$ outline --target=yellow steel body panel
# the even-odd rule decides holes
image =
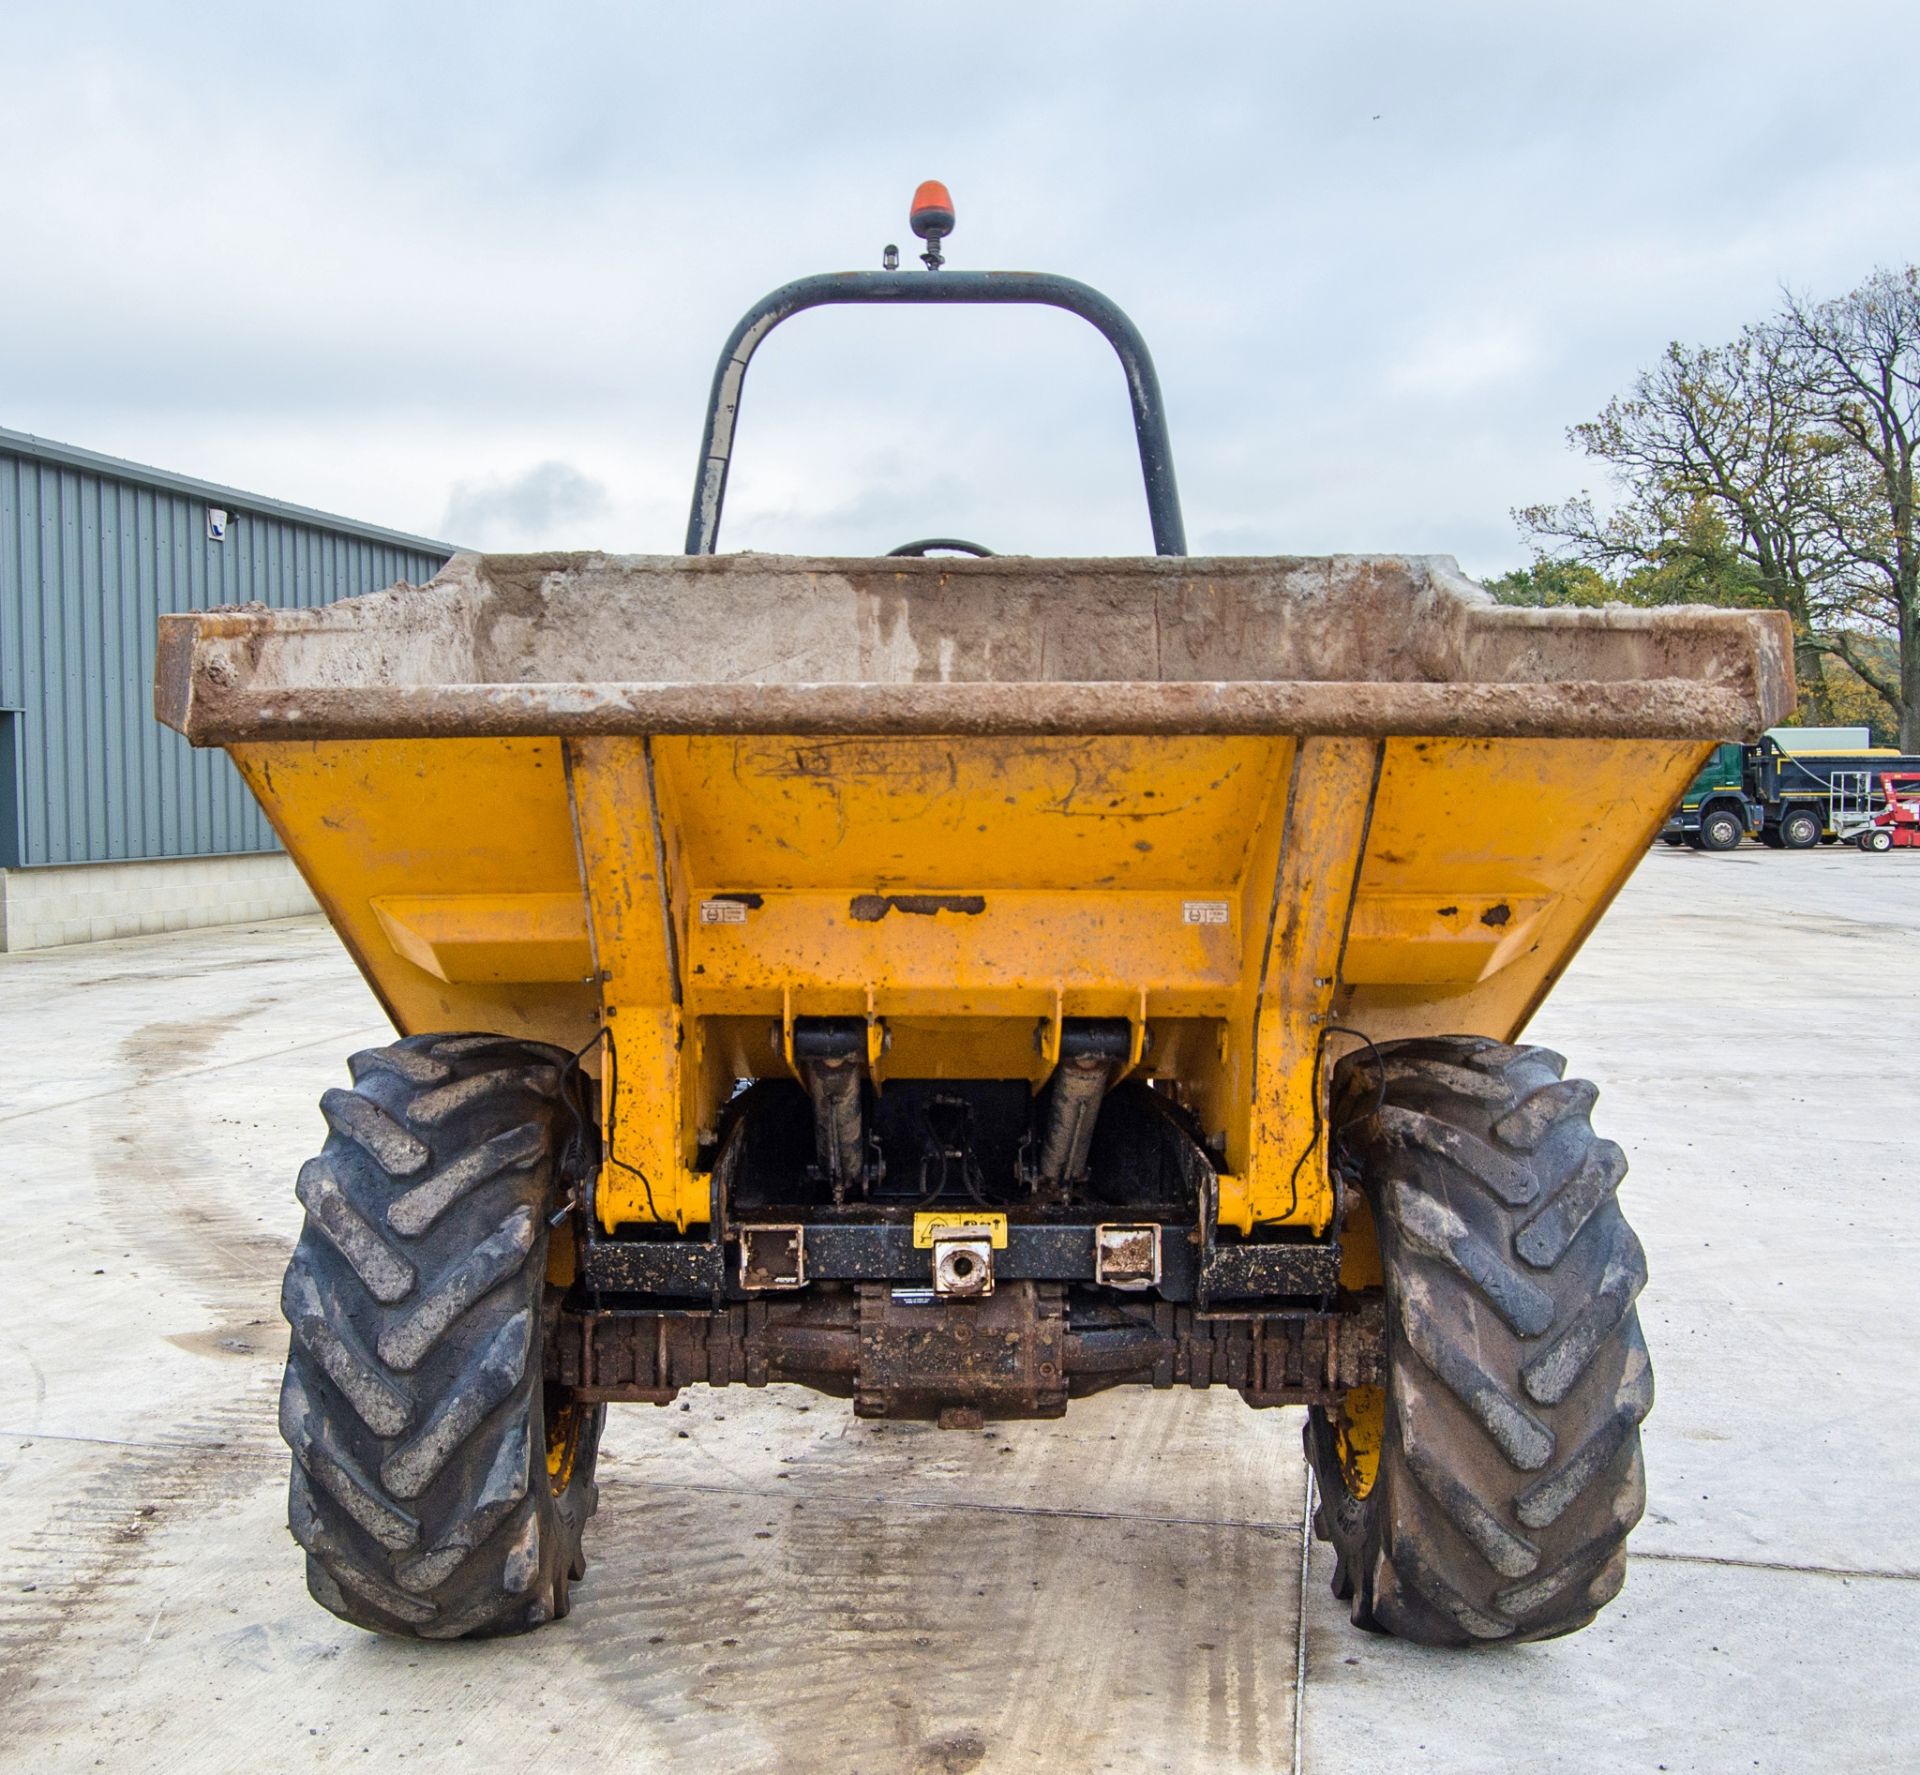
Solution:
[[[577,888],[566,892],[506,894],[386,895],[369,902],[394,952],[449,984],[523,983],[589,979],[593,966],[584,900]]]
[[[736,818],[701,817],[684,830],[688,864],[701,883],[769,888],[856,888],[862,891],[1160,889],[1183,893],[1218,877],[1224,848],[1241,849],[1284,764],[1291,742],[1264,738],[1087,736],[1070,738],[997,736],[820,740],[681,736],[656,741],[660,769],[687,807],[724,808]]]
[[[1156,890],[1081,889],[890,897],[935,902],[918,910],[901,910],[885,896],[856,893],[851,884],[836,891],[769,892],[737,923],[701,922],[698,909],[687,942],[690,986],[704,1008],[721,1014],[758,1011],[787,988],[804,997],[807,1012],[863,1013],[867,986],[884,986],[890,1014],[991,1016],[1049,1008],[1056,989],[1071,999],[1068,1015],[1124,1016],[1135,1007],[1141,985],[1153,984],[1155,1008],[1172,1015],[1221,1013],[1238,983],[1242,960],[1233,923],[1199,924],[1185,920],[1193,896]],[[1225,904],[1232,887],[1212,884],[1211,895]]]
[[[1136,1069],[1180,1094],[1224,1152],[1220,1215],[1226,1225],[1325,1228],[1332,1213],[1324,1097],[1328,1064],[1356,1043],[1429,1032],[1516,1036],[1712,749],[1702,741],[1124,736],[807,738],[684,736],[273,742],[230,749],[348,947],[401,1031],[496,1030],[583,1050],[602,1081],[608,1155],[596,1202],[602,1222],[705,1223],[712,1181],[697,1169],[702,1137],[741,1078],[785,1074],[795,1016],[867,1017],[877,1077],[1045,1079],[1064,1016],[1126,1017],[1134,1026]]]
[[[1256,970],[1250,966],[1229,1049],[1239,1028],[1251,1024],[1250,1070],[1252,1090],[1226,1099],[1228,1176],[1220,1186],[1220,1218],[1244,1232],[1259,1224],[1304,1224],[1323,1231],[1335,1206],[1323,1158],[1327,1132],[1320,1109],[1322,1063],[1329,1016],[1352,912],[1354,879],[1364,842],[1380,751],[1377,741],[1309,738],[1297,746],[1287,794],[1268,925],[1271,933]]]
[[[578,1049],[596,1033],[598,996],[587,967],[563,978],[457,979],[431,965],[426,942],[396,948],[376,903],[480,894],[502,900],[559,895],[583,905],[560,743],[552,740],[438,739],[259,743],[231,746],[230,754],[394,1025],[404,1034],[454,1030],[500,1032]],[[515,908],[496,931],[501,946],[526,927]]]
[[[709,1180],[693,1171],[699,1131],[732,1088],[710,1069],[702,1029],[684,1015],[681,965],[687,908],[684,867],[676,867],[677,844],[658,790],[649,741],[637,737],[569,741],[567,779],[589,909],[590,933],[599,974],[612,1081],[602,1098],[608,1163],[600,1179],[597,1204],[603,1224],[670,1221],[680,1230],[709,1218]]]
[[[1450,1033],[1483,1034],[1507,1041],[1519,1033],[1655,837],[1665,817],[1712,749],[1697,742],[1652,741],[1436,739],[1388,741],[1359,883],[1358,906],[1405,908],[1403,928],[1411,939],[1431,928],[1416,896],[1424,895],[1438,919],[1445,907],[1477,908],[1472,920],[1484,930],[1517,931],[1514,943],[1493,950],[1498,963],[1471,979],[1434,980],[1414,957],[1424,945],[1412,940],[1402,965],[1370,953],[1364,978],[1347,977],[1336,1011],[1375,1040]]]
[[[1336,1450],[1349,1493],[1356,1499],[1366,1499],[1376,1484],[1385,1431],[1385,1389],[1378,1386],[1361,1386],[1350,1389],[1340,1397],[1333,1414]]]

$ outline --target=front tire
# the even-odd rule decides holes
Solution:
[[[1624,1582],[1626,1536],[1645,1508],[1639,1425],[1653,1402],[1652,1378],[1633,1302],[1645,1280],[1644,1256],[1614,1197],[1626,1165],[1619,1148],[1591,1132],[1592,1085],[1563,1079],[1558,1055],[1472,1037],[1397,1042],[1343,1061],[1333,1091],[1340,1163],[1357,1180],[1378,1246],[1388,1310],[1384,1389],[1310,1412],[1305,1439],[1321,1497],[1314,1526],[1335,1548],[1334,1594],[1349,1600],[1355,1624],[1428,1644],[1465,1645],[1550,1638],[1586,1626]]]
[[[570,1056],[557,1048],[487,1035],[418,1036],[352,1056],[353,1089],[327,1091],[320,1105],[331,1130],[321,1154],[303,1168],[296,1188],[307,1214],[286,1275],[281,1304],[292,1330],[279,1425],[294,1454],[288,1525],[307,1555],[310,1592],[337,1616],[371,1631],[432,1639],[521,1632],[568,1612],[570,1582],[582,1573],[581,1535],[597,1496],[592,1477],[604,1408],[549,1396],[542,1375],[548,1221],[564,1152],[576,1152],[586,1130]]]
[[[1700,848],[1712,852],[1728,852],[1737,849],[1744,835],[1744,828],[1738,817],[1728,809],[1720,808],[1711,810],[1702,816],[1699,832]]]

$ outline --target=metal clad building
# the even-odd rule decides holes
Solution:
[[[433,575],[454,550],[444,545],[0,429],[0,869],[274,851],[278,843],[223,753],[195,751],[150,713],[157,619],[161,613],[256,601],[279,607],[316,605]]]

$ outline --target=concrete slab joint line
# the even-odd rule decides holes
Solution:
[[[1315,1477],[1309,1466],[1304,1474],[1297,1599],[1297,1626],[1290,1775],[1303,1775],[1308,1667],[1308,1629],[1309,1607],[1308,1591],[1313,1537],[1312,1520],[1315,1507]]]

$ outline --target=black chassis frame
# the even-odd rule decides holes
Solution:
[[[1160,1211],[1006,1208],[1007,1245],[994,1253],[995,1293],[980,1299],[936,1294],[931,1251],[914,1245],[914,1206],[733,1210],[730,1186],[744,1147],[744,1116],[724,1137],[712,1168],[709,1227],[694,1237],[638,1226],[605,1235],[587,1213],[576,1216],[576,1274],[556,1313],[546,1356],[551,1381],[583,1399],[668,1402],[682,1386],[790,1382],[853,1398],[857,1416],[934,1419],[957,1428],[991,1419],[1059,1416],[1070,1397],[1121,1384],[1236,1388],[1250,1404],[1332,1403],[1349,1387],[1377,1382],[1383,1343],[1380,1297],[1342,1293],[1336,1237],[1220,1238],[1217,1174],[1172,1104],[1146,1093],[1194,1209],[1185,1219]],[[1095,1252],[1100,1227],[1157,1226],[1161,1260],[1154,1281],[1125,1288],[1099,1284]],[[805,1274],[789,1278],[756,1253],[797,1255],[804,1248]]]
[[[609,1236],[584,1214],[578,1269],[579,1287],[597,1302],[610,1295],[685,1306],[699,1300],[713,1310],[769,1292],[824,1283],[885,1284],[904,1291],[932,1289],[932,1251],[914,1245],[915,1207],[869,1204],[736,1211],[731,1187],[747,1124],[741,1119],[729,1131],[711,1169],[709,1220],[704,1236],[686,1237],[664,1228],[625,1226]],[[1153,1107],[1194,1211],[1191,1219],[1172,1220],[1162,1211],[997,1208],[981,1212],[1006,1217],[1006,1247],[994,1257],[995,1279],[1090,1286],[1098,1282],[1096,1244],[1100,1227],[1152,1224],[1160,1228],[1160,1275],[1138,1294],[1213,1311],[1325,1309],[1339,1289],[1340,1249],[1337,1234],[1323,1240],[1288,1232],[1270,1238],[1220,1239],[1217,1174],[1170,1104],[1147,1092],[1136,1100]],[[757,1234],[788,1234],[797,1228],[803,1237],[804,1281],[748,1284],[743,1243]],[[950,1217],[967,1205],[944,1200],[926,1205]]]

